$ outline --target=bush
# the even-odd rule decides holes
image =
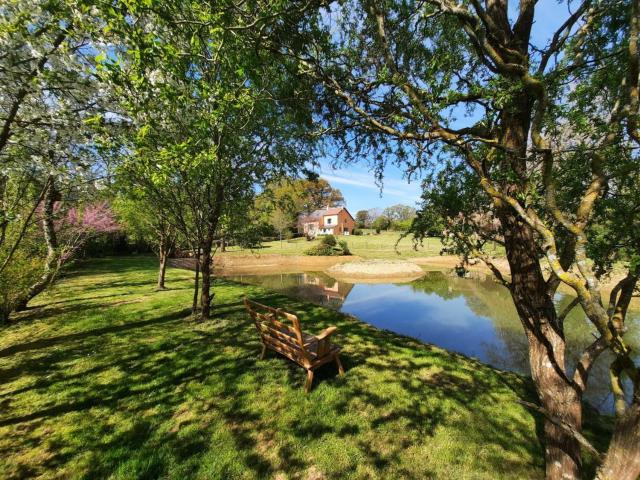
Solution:
[[[390,226],[391,222],[390,221],[387,217],[383,216],[379,216],[373,223],[372,226],[376,231],[378,233],[382,230],[387,230]]]
[[[335,255],[333,248],[331,246],[320,243],[309,248],[304,251],[304,255],[317,256],[331,256]]]
[[[404,232],[408,231],[411,227],[413,222],[413,219],[407,219],[409,220],[404,220],[392,222],[391,225],[391,229],[395,231],[400,231]]]
[[[328,234],[330,235],[326,235],[321,238],[321,244],[324,245],[331,247],[335,247],[337,245],[337,241],[334,235]]]
[[[362,236],[363,235],[363,231],[360,229],[354,229],[352,233],[352,235],[358,236]]]
[[[323,239],[320,243],[311,247],[302,252],[306,255],[315,256],[336,256],[351,255],[347,242],[343,240],[336,242],[336,246],[327,245]],[[336,237],[331,236],[334,242]]]

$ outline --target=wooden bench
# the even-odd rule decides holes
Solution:
[[[244,303],[249,314],[254,321],[260,335],[262,344],[261,360],[265,357],[268,348],[285,356],[307,370],[307,377],[304,388],[307,394],[310,390],[313,382],[314,370],[323,365],[330,362],[335,362],[340,375],[344,375],[344,370],[339,358],[340,346],[330,344],[330,337],[338,328],[334,326],[329,327],[317,335],[309,335],[302,332],[299,320],[297,316],[275,308],[245,298]]]

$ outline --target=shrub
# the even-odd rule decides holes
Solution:
[[[322,242],[309,248],[304,251],[304,255],[317,256],[330,256],[335,255],[332,247],[328,245],[324,245]]]
[[[377,233],[382,230],[387,230],[390,226],[390,221],[387,217],[383,216],[379,216],[373,223],[372,225],[374,229],[375,229]]]
[[[351,255],[346,241],[342,240],[340,242],[336,242],[336,246],[327,245],[324,241],[307,249],[303,252],[305,255],[316,256],[334,256]],[[335,237],[331,236],[333,239],[335,242]]]
[[[337,241],[334,235],[329,234],[322,237],[321,242],[322,245],[327,245],[325,246],[333,247],[337,245]]]

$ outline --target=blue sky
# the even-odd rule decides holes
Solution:
[[[359,210],[366,210],[377,207],[383,208],[400,203],[408,205],[415,206],[420,197],[421,190],[419,181],[413,179],[409,184],[403,177],[402,171],[394,166],[386,167],[384,183],[382,190],[375,182],[374,176],[363,162],[354,164],[338,169],[333,169],[329,166],[329,162],[321,162],[320,176],[325,179],[335,188],[339,188],[344,196],[349,210],[354,214]]]
[[[338,188],[342,191],[349,209],[352,213],[377,207],[381,208],[400,203],[413,206],[419,201],[421,192],[420,177],[414,178],[408,183],[399,168],[389,162],[389,166],[385,169],[384,184],[382,191],[375,183],[374,175],[369,170],[365,159],[358,163],[352,164],[335,169],[331,168],[329,159],[319,159],[320,166],[317,170],[321,177],[326,179],[334,188]],[[558,4],[557,0],[539,0],[537,5],[536,18],[532,34],[532,40],[539,47],[544,46],[550,39],[555,31],[566,19],[570,15],[566,3]],[[509,11],[512,18],[516,15],[517,2],[511,2]]]

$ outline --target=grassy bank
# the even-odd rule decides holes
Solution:
[[[499,372],[464,357],[379,330],[337,313],[250,287],[221,281],[215,284],[215,320],[193,324],[184,308],[191,303],[191,272],[169,269],[167,291],[154,292],[155,262],[150,258],[101,259],[77,268],[23,315],[22,322],[0,331],[0,478],[208,478],[307,478],[436,478],[449,479],[542,478],[543,472],[542,452],[538,438],[539,422],[515,400],[529,396],[526,382],[514,375]],[[346,376],[339,378],[331,365],[318,373],[314,389],[308,396],[302,392],[303,370],[271,353],[265,361],[258,360],[259,340],[240,303],[243,295],[299,312],[305,329],[314,333],[333,323],[339,327],[336,341],[342,345]]]
[[[442,245],[439,238],[429,238],[424,240],[423,244],[414,249],[413,237],[400,238],[400,233],[391,231],[378,234],[366,235],[336,236],[340,240],[346,240],[353,255],[360,256],[364,258],[407,258],[439,255]],[[316,244],[319,240],[310,242],[303,238],[296,238],[289,240],[266,242],[254,252],[262,254],[297,255],[302,255],[306,249]],[[232,246],[229,250],[229,254],[234,255],[252,253]]]

